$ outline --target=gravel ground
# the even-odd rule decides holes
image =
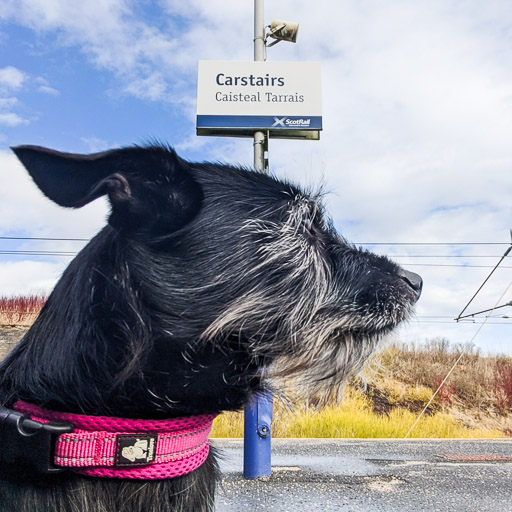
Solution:
[[[28,330],[26,327],[14,327],[0,326],[0,360],[4,358],[17,343]]]
[[[212,441],[224,455],[220,466],[224,474],[222,487],[217,498],[216,512],[257,512],[365,511],[408,512],[412,511],[481,512],[510,512],[512,491],[512,441],[436,440],[341,440],[309,439],[291,440],[281,439],[273,440],[272,451],[273,474],[269,477],[257,480],[245,480],[240,472],[243,465],[243,440],[216,440]]]

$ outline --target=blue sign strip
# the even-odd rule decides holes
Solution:
[[[242,129],[261,129],[284,130],[322,130],[322,116],[245,116],[213,115],[197,115],[197,128],[202,128],[231,129],[235,128]]]

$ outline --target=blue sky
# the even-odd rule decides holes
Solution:
[[[174,107],[155,101],[145,101],[128,94],[118,94],[116,77],[110,71],[92,66],[84,53],[74,45],[68,47],[58,43],[56,34],[42,34],[7,22],[3,27],[2,45],[5,62],[19,70],[25,70],[23,83],[16,95],[18,102],[18,115],[23,119],[9,135],[9,140],[1,141],[12,145],[21,144],[29,140],[42,144],[64,147],[71,151],[93,151],[113,140],[112,144],[122,144],[136,136],[141,139],[151,137],[155,132],[172,140],[178,139],[180,131],[173,118],[176,114]],[[194,129],[191,120],[187,120],[187,131]]]
[[[282,43],[268,50],[268,60],[315,61],[322,62],[324,130],[320,142],[272,140],[270,144],[271,172],[305,185],[323,182],[328,191],[327,205],[337,227],[350,241],[385,244],[368,246],[375,251],[388,254],[425,278],[425,290],[414,321],[396,335],[404,341],[446,336],[454,343],[470,342],[479,325],[457,325],[451,321],[468,301],[509,244],[512,220],[512,5],[509,0],[477,1],[436,0],[411,2],[407,0],[318,2],[266,0],[266,19],[289,19],[300,23],[298,44]],[[184,158],[251,164],[252,148],[249,140],[196,137],[195,132],[195,100],[197,60],[252,60],[253,2],[236,0],[176,1],[84,0],[80,3],[61,0],[0,0],[0,200],[0,236],[89,238],[103,225],[107,206],[100,200],[79,211],[62,210],[41,196],[7,148],[19,144],[37,144],[65,151],[88,153],[156,138],[174,145]],[[0,254],[0,294],[48,290],[71,258]],[[512,320],[494,317],[474,341],[483,351],[512,353]],[[512,280],[511,257],[507,258],[469,310],[476,311],[494,306]],[[0,240],[0,251],[77,251],[81,243]],[[502,303],[512,301],[511,288],[503,295]],[[498,311],[512,317],[512,306]],[[393,245],[415,242],[441,245]],[[461,245],[476,242],[503,245]]]

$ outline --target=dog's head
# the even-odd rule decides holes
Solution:
[[[239,407],[253,390],[260,388],[264,375],[280,385],[291,377],[309,393],[337,389],[350,373],[359,370],[383,335],[409,316],[421,290],[421,279],[386,259],[353,247],[336,233],[323,212],[320,197],[277,179],[243,169],[224,165],[187,163],[171,150],[161,146],[125,148],[87,156],[60,153],[30,145],[13,149],[42,191],[58,205],[77,208],[107,194],[111,205],[109,224],[86,248],[66,272],[41,316],[63,321],[62,303],[75,311],[73,331],[79,339],[88,367],[98,363],[88,359],[86,343],[95,344],[89,350],[98,359],[98,344],[109,354],[99,357],[118,370],[101,370],[105,383],[130,383],[131,397],[150,396],[152,405],[164,411],[207,412]],[[184,404],[195,403],[189,411]]]

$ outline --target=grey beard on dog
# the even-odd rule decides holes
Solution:
[[[65,271],[32,328],[0,367],[0,402],[9,408],[19,399],[54,410],[81,414],[133,418],[163,419],[241,409],[255,393],[267,389],[287,396],[291,385],[295,396],[315,396],[321,405],[338,398],[348,376],[359,371],[385,335],[409,317],[421,291],[421,278],[386,259],[351,245],[336,232],[324,211],[321,195],[306,191],[295,185],[241,168],[218,164],[186,162],[165,146],[132,147],[91,155],[71,155],[32,146],[22,146],[13,149],[43,193],[61,206],[78,208],[106,194],[112,207],[107,226],[85,247]],[[0,467],[0,501],[11,511],[170,511],[193,512],[212,510],[218,473],[213,449],[204,465],[186,476],[160,481],[132,481],[86,477],[70,472],[54,476],[38,475],[17,467]]]

